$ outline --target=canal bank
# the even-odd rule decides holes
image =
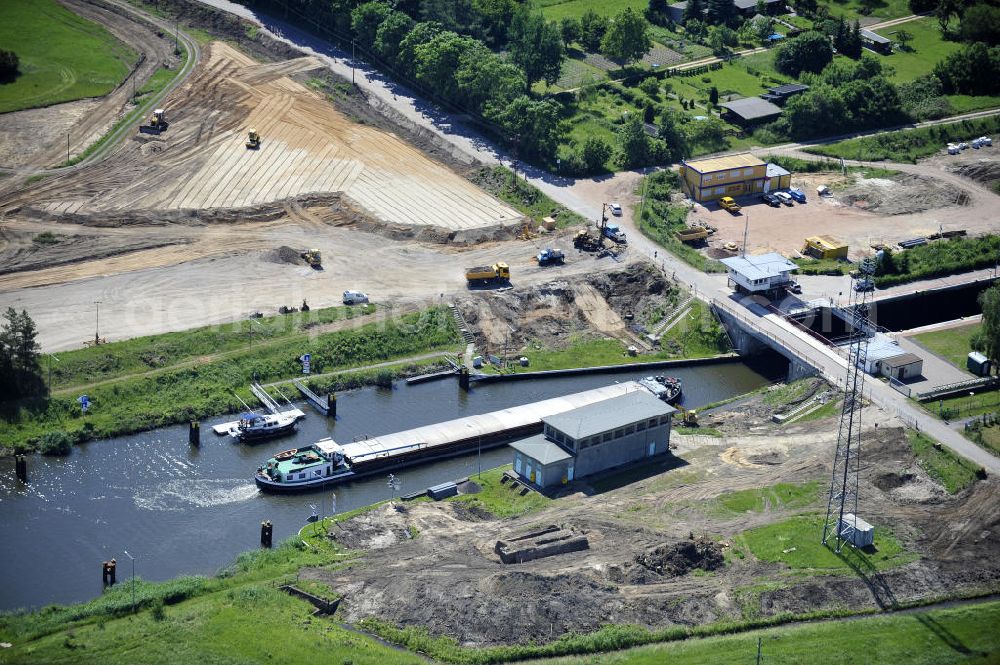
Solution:
[[[114,557],[124,561],[124,549],[137,557],[137,575],[149,580],[165,580],[181,574],[213,574],[240,552],[258,546],[260,521],[273,521],[275,542],[295,533],[316,506],[319,513],[330,514],[331,492],[298,496],[263,495],[255,487],[251,476],[258,465],[276,452],[329,437],[346,442],[510,407],[638,378],[650,372],[625,371],[620,373],[550,378],[472,386],[466,393],[452,380],[409,386],[399,380],[395,389],[366,388],[339,395],[337,420],[309,414],[295,435],[249,447],[204,434],[199,449],[188,445],[188,427],[183,425],[79,445],[68,458],[29,456],[27,487],[15,480],[14,458],[0,459],[0,518],[6,529],[0,548],[1,609],[76,602],[101,593],[100,562]],[[773,358],[675,369],[669,372],[684,381],[683,405],[696,407],[750,391],[784,377],[785,366]],[[398,472],[402,495],[474,473],[512,461],[508,447],[483,452],[481,461],[475,453]],[[385,478],[378,476],[336,488],[338,513],[390,498]],[[202,421],[203,430],[233,417],[229,414]]]

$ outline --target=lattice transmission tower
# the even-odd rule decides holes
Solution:
[[[850,337],[847,362],[847,377],[831,480],[826,518],[821,542],[826,545],[831,539],[835,540],[834,550],[840,553],[845,542],[852,542],[858,511],[858,489],[861,453],[861,420],[866,361],[870,334],[872,327],[868,319],[871,293],[873,289],[872,279],[876,264],[875,259],[864,259],[861,264],[857,278],[852,281],[846,316]],[[852,514],[855,519],[844,521],[845,514]]]

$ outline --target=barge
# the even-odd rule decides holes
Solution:
[[[466,417],[391,434],[340,444],[327,437],[311,446],[290,450],[273,457],[259,467],[254,478],[257,485],[263,491],[284,493],[308,491],[414,465],[506,445],[510,440],[534,435],[542,432],[542,418],[603,401],[645,388],[638,382],[631,381],[478,415]]]

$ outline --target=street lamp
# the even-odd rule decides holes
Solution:
[[[131,560],[132,570],[131,577],[132,599],[132,603],[133,615],[136,611],[135,590],[135,558],[127,550],[123,550],[125,555]]]
[[[51,354],[47,354],[48,358],[48,380],[49,392],[52,393],[52,362],[53,358],[56,362],[60,362],[58,358],[53,354],[49,353]]]

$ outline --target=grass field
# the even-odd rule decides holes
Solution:
[[[934,440],[923,433],[907,430],[907,434],[912,449],[921,467],[950,493],[954,494],[975,482],[977,466],[938,444]]]
[[[446,308],[436,308],[386,321],[373,322],[343,330],[312,334],[294,329],[296,324],[278,323],[279,332],[285,324],[294,330],[257,343],[251,351],[239,323],[221,327],[227,333],[213,340],[211,327],[192,332],[190,351],[224,349],[215,357],[196,357],[192,363],[169,365],[175,359],[163,354],[167,347],[146,340],[183,341],[186,333],[169,334],[59,354],[60,363],[71,370],[70,382],[87,373],[107,379],[104,383],[79,386],[48,399],[20,404],[0,412],[3,425],[0,444],[7,447],[30,447],[45,433],[59,429],[81,439],[106,437],[241,410],[236,394],[249,401],[248,384],[255,378],[263,383],[302,376],[298,359],[305,351],[312,354],[312,372],[332,374],[324,378],[314,378],[310,383],[322,386],[320,391],[339,390],[381,380],[379,373],[397,374],[401,367],[370,370],[344,377],[345,371],[380,362],[389,362],[438,350],[456,350],[458,343],[457,331]],[[84,393],[90,397],[91,410],[83,417],[75,398]],[[160,363],[166,368],[145,374],[138,371],[143,363]],[[329,316],[342,308],[316,312],[317,318]]]
[[[911,15],[907,0],[826,0],[819,3],[821,7],[826,7],[829,11],[830,15],[835,18],[841,16],[852,21],[864,17],[860,10],[866,5],[872,10],[868,16],[884,20]]]
[[[529,0],[533,7],[541,10],[547,20],[557,20],[568,17],[579,18],[590,9],[603,16],[613,16],[626,8],[632,8],[641,13],[648,5],[647,0]]]
[[[507,484],[501,484],[500,480],[506,470],[511,469],[511,464],[493,469],[485,470],[480,474],[470,475],[470,480],[480,485],[482,489],[480,493],[452,497],[449,501],[461,502],[484,510],[500,518],[507,518],[523,515],[541,508],[549,504],[552,500],[538,493],[533,491],[523,496],[517,491],[511,490]]]
[[[894,69],[894,73],[889,79],[897,83],[910,81],[931,72],[936,64],[952,53],[959,50],[963,44],[956,41],[947,41],[942,37],[938,21],[930,16],[876,31],[881,35],[897,42],[897,47],[890,56],[880,56],[882,64],[890,66]],[[904,51],[898,48],[897,34],[903,30],[914,37],[908,44],[908,50]]]
[[[972,323],[970,324],[916,335],[911,338],[934,353],[946,359],[954,365],[965,371],[967,356],[971,349],[971,338],[982,330],[982,323]]]
[[[127,75],[137,59],[137,54],[105,29],[72,13],[53,0],[4,0],[0,5],[0,46],[19,55],[21,75],[13,82],[0,85],[0,112],[39,107],[84,98],[102,96],[114,89]]]
[[[992,116],[987,118],[969,120],[914,129],[902,130],[842,141],[827,145],[805,148],[807,152],[854,160],[871,161],[884,160],[915,163],[917,159],[945,152],[947,142],[967,141],[982,135],[994,135],[1000,132],[1000,116]]]
[[[792,570],[820,571],[827,572],[840,571],[847,572],[853,569],[870,570],[881,570],[905,564],[916,559],[917,555],[905,552],[899,541],[884,526],[875,532],[875,546],[877,551],[869,554],[846,546],[840,555],[821,543],[824,515],[799,516],[747,531],[733,539],[733,548],[745,548],[759,560],[783,564]]]
[[[1000,390],[994,389],[981,392],[972,391],[974,395],[966,395],[921,403],[922,407],[928,412],[940,418],[955,420],[967,418],[987,413],[1000,412]]]
[[[725,493],[716,498],[719,504],[725,511],[740,514],[750,512],[762,512],[786,508],[793,509],[807,507],[817,501],[819,497],[820,486],[818,482],[812,481],[802,484],[780,483],[773,486]]]

